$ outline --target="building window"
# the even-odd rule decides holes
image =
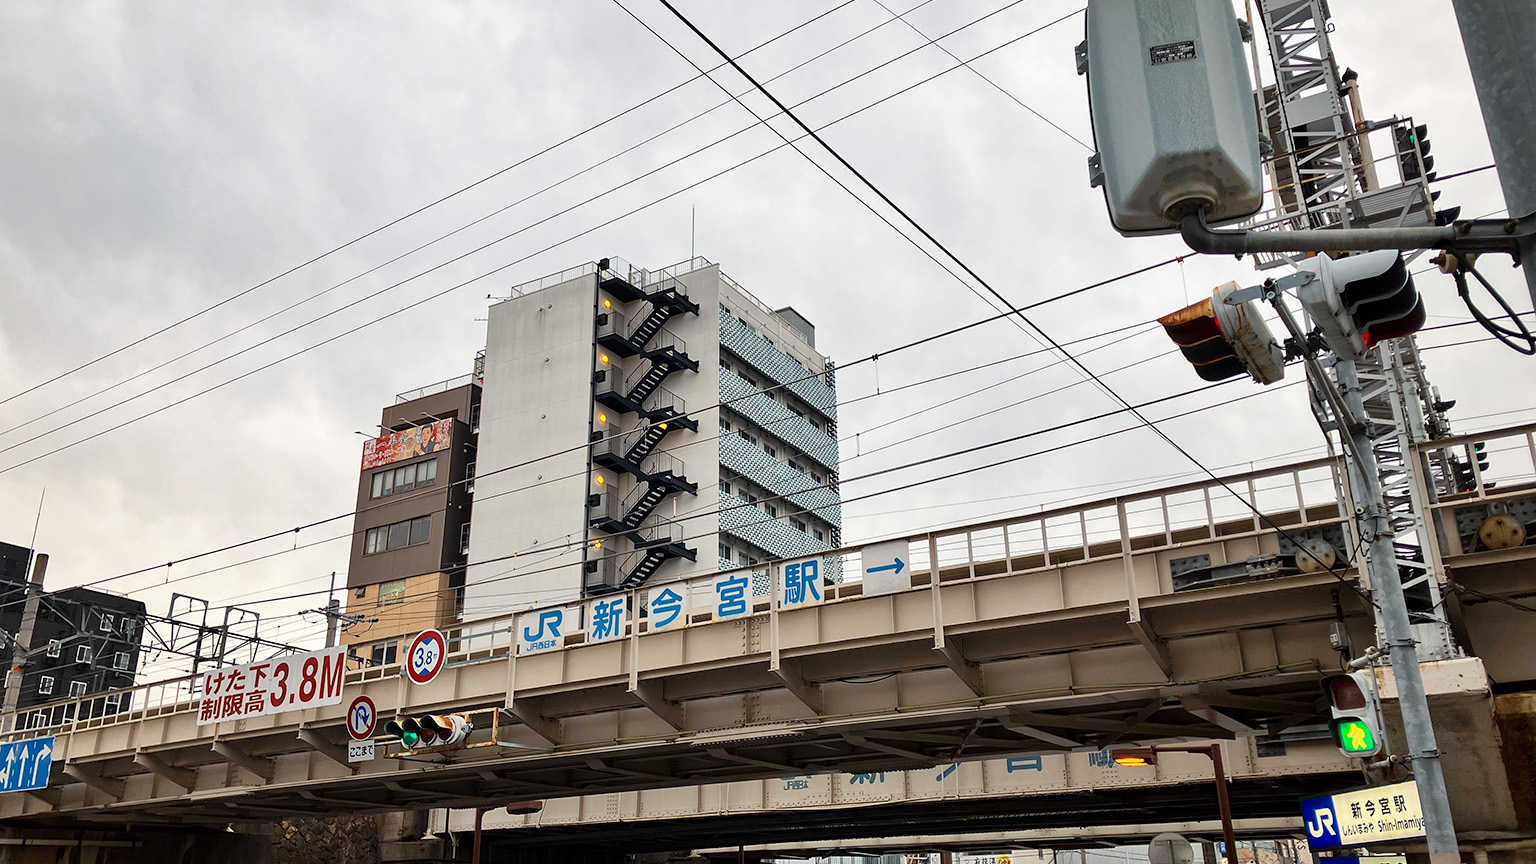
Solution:
[[[481,403],[475,403],[470,408],[470,424],[472,433],[478,433],[479,429],[481,413]]]
[[[473,494],[475,488],[476,466],[476,462],[468,462],[465,467],[465,477],[464,486],[467,493]]]
[[[770,457],[777,458],[777,451],[775,447],[768,444],[764,444],[764,450]]]
[[[103,613],[100,621],[99,628],[102,632],[111,632],[115,623],[113,615],[109,614]]]
[[[364,555],[376,554],[408,546],[423,544],[429,541],[431,530],[431,515],[424,516],[370,529],[365,534]]]
[[[49,641],[46,656],[50,658],[58,658],[61,656],[62,644],[61,640],[53,639]]]
[[[730,370],[731,367],[726,357],[722,355],[719,359],[719,366],[726,370]]]
[[[747,493],[746,497],[748,501],[752,506],[756,506],[759,500],[759,499],[756,495],[748,494]]]
[[[72,698],[79,698],[85,696],[87,686],[84,681],[71,681],[69,687],[69,696]]]
[[[29,728],[42,728],[49,725],[49,721],[47,713],[39,711],[32,714]]]
[[[366,594],[366,586],[358,586],[353,593],[356,598],[363,598]]]
[[[54,678],[51,676],[40,676],[38,687],[38,693],[42,695],[49,695],[53,693],[54,687]]]
[[[435,481],[437,474],[437,459],[374,472],[372,479],[370,498],[377,498],[412,489],[432,485]]]
[[[728,494],[732,493],[732,486],[730,481],[726,480],[722,480],[720,484],[721,491]]]
[[[772,518],[777,518],[778,514],[776,505],[769,503],[764,503],[764,509],[768,516]]]
[[[406,580],[400,579],[381,584],[379,589],[377,605],[391,605],[403,602],[406,589]]]
[[[719,546],[719,556],[722,560],[731,561],[731,549],[727,544],[721,543]]]
[[[723,419],[719,420],[719,428],[724,432],[730,432],[732,428],[730,421]]]
[[[823,531],[819,528],[813,530],[813,535],[817,541],[825,542],[825,536]]]
[[[749,565],[752,560],[746,551],[744,550],[738,552],[738,560],[741,565]]]
[[[105,709],[107,713],[118,713],[121,705],[121,694],[112,693],[106,696],[104,701],[105,705]]]
[[[76,663],[90,663],[92,658],[90,646],[85,645],[77,646],[76,659]]]
[[[794,517],[790,517],[790,523],[795,529],[806,533],[807,527],[806,522]]]
[[[395,663],[397,658],[397,646],[395,642],[377,644],[371,647],[370,664],[376,666],[389,665]]]
[[[130,656],[128,652],[116,652],[114,656],[113,668],[120,671],[126,671],[129,667],[129,662]]]

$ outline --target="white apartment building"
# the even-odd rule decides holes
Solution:
[[[646,271],[615,258],[590,263],[516,288],[513,297],[490,308],[463,617],[481,617],[834,548],[841,542],[835,383],[832,363],[815,348],[814,326],[791,308],[771,310],[702,257],[660,270]]]

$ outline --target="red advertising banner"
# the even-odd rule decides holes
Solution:
[[[444,450],[450,447],[453,420],[447,419],[373,439],[364,443],[361,470],[365,470]]]
[[[197,721],[200,725],[335,704],[341,701],[347,649],[343,646],[304,654],[290,655],[255,664],[221,668],[204,673]]]

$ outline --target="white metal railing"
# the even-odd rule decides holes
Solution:
[[[1256,507],[1286,530],[1342,524],[1351,545],[1355,539],[1348,515],[1337,508],[1337,462],[1326,458],[1228,476],[1223,483],[1241,495],[1240,501],[1218,483],[1207,481],[1124,495],[1022,515],[893,538],[908,542],[907,590],[925,590],[937,578],[943,582],[998,578],[1260,535],[1271,529],[1250,507]],[[202,676],[188,676],[51,704],[44,729],[59,733],[139,721],[159,715],[195,711]],[[689,602],[684,626],[697,626],[720,620],[711,606],[722,579],[746,585],[749,615],[770,610],[771,584],[783,566],[768,562],[645,587],[615,596],[627,597],[625,608],[639,612],[625,621],[622,633],[632,637],[650,631],[650,607],[657,596],[669,590]],[[468,621],[448,629],[449,662],[455,665],[506,660],[516,642],[517,627],[552,609],[565,609],[570,624],[560,637],[558,649],[585,643],[584,607],[596,600],[571,601]],[[861,547],[845,547],[807,556],[821,559],[826,603],[845,602],[863,596]],[[398,676],[398,663],[355,667],[346,674],[348,683]],[[38,708],[0,714],[0,732],[35,734],[27,725]],[[1521,438],[1536,462],[1535,424],[1515,431],[1466,436],[1467,440],[1493,441],[1508,437]],[[106,699],[115,695],[125,708],[116,713],[105,713]],[[404,645],[397,645],[396,657],[404,657]],[[1454,438],[1446,447],[1467,443]]]
[[[466,374],[424,386],[415,390],[397,394],[394,404],[399,404],[439,393],[445,392],[474,382],[478,380],[477,376],[473,373]]]
[[[509,299],[526,295],[582,276],[596,273],[598,269],[596,262],[588,262],[581,265],[516,285],[509,289],[511,293]],[[621,269],[616,265],[623,262],[619,259],[611,259],[614,264],[610,269]]]

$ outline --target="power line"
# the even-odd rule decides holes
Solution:
[[[496,171],[347,241],[250,287],[124,345],[0,400],[2,405],[128,350],[339,252],[494,179],[562,146],[586,135],[686,86],[703,75],[696,75],[603,120]],[[835,6],[743,52],[744,57],[822,18],[851,4],[855,0],[845,0]]]
[[[262,542],[299,533],[335,521],[356,516],[362,509],[354,510],[315,520],[293,527],[174,559],[166,563],[149,566],[84,583],[80,587],[91,587],[181,564]],[[960,334],[1000,319],[1012,313],[999,313],[918,338],[844,364],[839,368],[848,369],[876,359],[927,345],[941,339]],[[1036,308],[1150,272],[1176,262],[1177,258],[1163,261],[1141,267],[1042,299],[1026,306],[1025,309]],[[693,410],[682,416],[696,416],[714,408],[723,407],[756,394],[770,393],[796,382],[823,377],[818,373],[808,372],[804,375],[787,382],[758,389],[749,395],[727,400]],[[584,449],[590,445],[582,444],[540,456],[477,475],[476,481],[505,472],[518,469]],[[998,362],[1030,356],[1042,352],[1034,351],[990,363],[982,364],[966,371],[985,368]],[[1121,332],[1127,328],[1121,327],[1103,334],[1096,334],[1068,343],[1073,344]],[[948,378],[959,373],[945,373],[917,383],[930,383]],[[310,545],[328,542],[345,537],[354,536],[354,531]],[[544,484],[538,483],[520,489],[508,490],[497,495],[509,494]],[[199,574],[190,575],[158,584],[160,585],[195,577]],[[867,394],[849,401],[858,401],[873,397]],[[248,561],[263,560],[271,555],[262,555]],[[418,494],[433,494],[434,490],[421,490]],[[159,586],[149,585],[136,590],[146,590]],[[885,392],[895,393],[904,387]],[[1145,322],[1141,322],[1130,327],[1142,326]]]
[[[1062,444],[878,490],[858,496],[842,499],[842,504],[865,500],[995,468],[1105,439],[1138,429],[1138,424],[1095,435],[1072,440]],[[962,450],[927,458],[845,479],[844,484],[863,480],[1006,444],[1061,431],[1127,413],[1127,409],[1121,408]],[[1192,409],[1163,418],[1159,422],[1175,420],[1297,386],[1300,382],[1261,389],[1230,400]],[[474,583],[479,586],[514,578],[578,566],[574,561],[504,575]],[[1226,386],[1230,380],[1195,388],[1147,401],[1135,407],[1142,408]],[[744,504],[684,514],[679,521],[700,518],[754,505]],[[249,605],[309,597],[324,591],[311,591],[251,601]],[[528,553],[513,553],[475,562],[474,567],[524,557]],[[763,499],[761,503],[781,500],[827,486],[820,483],[799,491]],[[581,544],[564,543],[548,547],[540,552],[569,551]],[[598,558],[613,559],[633,553],[601,552]],[[718,533],[712,531],[701,534],[685,536],[682,541],[701,539]],[[788,515],[794,515],[813,512],[819,508],[803,508]],[[771,517],[743,527],[777,521]],[[440,592],[432,591],[410,597],[428,597]],[[427,575],[444,571],[433,570],[411,575]]]
[[[958,56],[929,37],[920,29],[906,19],[906,13],[893,13],[882,0],[874,0],[875,3],[888,13],[895,15],[910,29],[929,44],[938,48],[953,59],[959,61],[973,74],[1024,109],[1089,152],[1093,152],[1093,147],[1042,114],[978,70],[967,61],[961,61]]]
[[[1036,324],[931,233],[896,203],[785,105],[770,91],[753,77],[685,16],[668,0],[658,1],[711,48],[731,65],[734,70],[748,80],[758,91],[768,98],[785,114],[862,183],[898,214],[949,259],[954,262],[989,293],[1003,303],[1034,331],[1074,365],[1086,376],[1095,382],[1100,389],[1125,408],[1141,423],[1214,480],[1218,481],[1228,493],[1239,500],[1245,500],[1237,491],[1224,483],[1192,454],[1166,433],[1148,420],[1133,406],[1072,354],[1062,347],[1049,334]],[[1256,517],[1260,518],[1284,536],[1290,538],[1290,533],[1260,512],[1256,506],[1250,505]],[[839,181],[835,181],[872,212],[876,211]],[[1310,555],[1338,578],[1336,571],[1308,551]],[[898,230],[899,234],[917,248],[922,249],[914,240]],[[875,213],[884,221],[891,224],[882,214]],[[818,164],[807,155],[807,159],[820,168]],[[822,167],[823,172],[833,176]],[[775,128],[775,133],[783,137]],[[1304,548],[1300,543],[1297,548]]]
[[[261,366],[143,414],[28,459],[0,469],[1,474],[63,451],[147,418],[238,381],[337,340],[449,293],[566,244],[651,207],[753,162],[786,146],[793,146],[791,141],[787,141],[697,181],[587,229],[487,272],[427,296],[408,305],[390,312]],[[392,284],[312,320],[299,325],[198,369],[139,393],[132,397],[61,426],[22,442],[0,449],[1,454],[38,439],[43,435],[57,431],[158,390],[254,349],[270,343],[308,325],[346,310],[395,288],[477,253],[585,205],[615,191],[700,153],[712,146],[750,129],[760,124],[753,124],[733,134],[678,158],[578,203],[526,226],[398,282]],[[828,128],[937,78],[960,66],[956,65],[915,82],[889,95],[848,113],[823,125],[822,129]],[[1007,46],[1071,17],[1073,13],[1038,27],[972,58],[974,60]],[[925,250],[920,250],[964,285],[965,281]],[[798,103],[802,105],[849,82],[845,81]],[[869,73],[865,71],[850,81]],[[1098,286],[1085,286],[1082,291]],[[967,285],[968,290],[976,291],[971,286]]]
[[[87,587],[99,585],[118,579],[153,571],[158,569],[163,566],[169,567],[174,564],[181,563],[201,557],[216,554],[234,549],[245,545],[249,545],[287,535],[291,533],[296,534],[305,528],[316,527],[321,524],[331,521],[335,521],[339,519],[357,515],[361,510],[355,510],[350,512],[331,517],[327,519],[314,522],[289,530],[279,532],[275,532],[235,544],[231,544],[181,559],[176,560],[163,565],[155,565],[155,566],[132,571],[92,582],[85,583],[81,586],[73,586],[76,587]],[[281,554],[286,554],[301,548],[309,548],[342,539],[347,539],[355,536],[356,531],[349,531],[348,533],[339,535],[333,537],[296,547],[293,549],[287,549],[236,562],[196,573],[167,580],[167,581],[144,586],[135,589],[131,589],[128,594],[160,587],[167,584],[172,584],[207,575],[237,566],[271,558]],[[1044,349],[1036,351],[1028,352],[998,361],[994,361],[954,372],[946,373],[906,385],[884,391],[884,393],[870,394],[853,398],[841,404],[848,404],[854,402],[860,401],[880,395],[884,395],[900,391],[909,387],[946,379],[954,376],[954,375],[987,367],[998,363],[1030,356],[1034,354],[1043,353]],[[1096,334],[1066,343],[1067,345],[1075,344],[1115,333],[1145,325],[1144,321],[1139,323],[1109,331],[1103,334]],[[485,476],[518,467],[523,467],[546,458],[551,458],[572,451],[568,450],[548,456],[522,463],[502,469],[495,472],[489,472],[477,479],[481,479]],[[1438,330],[1447,329],[1470,325],[1478,322],[1468,320],[1449,324],[1439,325],[1422,329],[1426,330]],[[512,494],[523,491],[538,485],[543,485],[551,481],[545,481],[542,483],[538,483],[525,487],[521,487],[497,493],[492,497],[498,497],[503,495]],[[871,355],[867,358],[859,360],[846,365],[849,367],[879,355]],[[1427,346],[1428,348],[1445,347],[1453,347],[1456,345],[1469,344],[1471,343],[1452,343],[1451,345],[1439,346]],[[411,494],[420,495],[433,494],[433,490],[423,490]],[[888,355],[908,346],[899,346],[898,348],[889,350],[881,353]],[[1076,289],[1062,296],[1069,296],[1082,289]],[[775,385],[775,386],[758,392],[765,392],[783,385]],[[1145,272],[1146,268],[1142,268],[1136,271],[1130,271],[1133,273]],[[1486,338],[1473,341],[1471,342],[1486,341],[1491,341],[1491,339]],[[1039,301],[1040,304],[1051,302],[1051,299]],[[852,482],[852,479],[863,479],[861,478],[852,478],[842,482]],[[1031,370],[1037,372],[1050,367],[1043,367],[1037,370]],[[700,409],[693,413],[702,413],[705,409]],[[1135,365],[1148,360],[1145,360],[1130,364]],[[561,477],[554,480],[565,479],[569,479],[569,477]],[[1162,264],[1152,265],[1153,267],[1162,266]],[[986,320],[996,320],[995,317]],[[1146,358],[1149,360],[1157,358]],[[803,494],[799,492],[792,494]],[[1115,278],[1125,278],[1123,276]],[[572,477],[578,475],[568,475]],[[251,596],[249,594],[241,596]],[[1165,264],[1170,262],[1161,262]],[[1099,346],[1103,348],[1108,346]],[[816,376],[807,376],[811,378]],[[1040,394],[1044,396],[1049,394]],[[723,405],[728,403],[719,403]],[[576,450],[581,448],[572,448]],[[1094,283],[1097,284],[1105,284],[1103,283]],[[711,439],[703,439],[707,441]],[[720,436],[713,436],[717,438]]]
[[[142,370],[114,383],[43,413],[25,420],[7,429],[0,430],[0,435],[9,434],[48,417],[59,413],[129,383],[142,377],[151,374],[179,361],[194,355],[234,336],[258,326],[336,290],[374,273],[388,266],[435,245],[447,239],[508,211],[541,195],[580,177],[589,172],[620,158],[689,124],[726,105],[731,104],[732,99],[727,99],[663,130],[652,135],[616,153],[589,165],[582,169],[553,182],[535,191],[479,217],[442,234],[424,243],[420,244],[381,263],[315,293],[309,295],[293,303],[252,322],[244,325],[231,332],[222,335],[197,347],[173,357],[147,369]],[[128,399],[120,401],[95,412],[83,416],[61,426],[56,427],[31,438],[27,441],[16,444],[6,448],[0,449],[0,454],[26,443],[31,443],[44,435],[59,431],[81,421],[89,419],[114,408],[121,406],[162,388],[197,374],[245,352],[269,343],[319,321],[330,315],[348,309],[357,303],[352,303],[325,315],[304,322],[298,326],[278,334],[270,339],[265,340],[234,354],[173,379],[148,390],[143,391]],[[612,187],[600,195],[589,198],[570,208],[561,211],[535,223],[532,227],[542,224],[550,219],[563,215],[578,207],[597,199],[597,198],[615,191],[665,168],[669,167],[698,154],[709,148],[729,140],[735,136],[751,130],[757,124],[753,124],[715,141],[705,147],[701,148],[667,163],[652,171],[634,178],[627,182],[618,186]],[[776,80],[797,70],[845,46],[850,43],[883,27],[892,21],[886,21],[865,30],[858,34],[840,43],[822,51],[780,73],[769,80]],[[443,264],[396,283],[359,299],[359,302],[379,296],[388,291],[428,274],[441,267],[462,260],[463,256],[451,259]],[[906,55],[904,54],[883,63],[857,76],[834,85],[804,100],[801,104],[804,104],[827,94],[847,84],[861,76],[898,60]],[[497,174],[503,173],[545,153],[587,133],[583,132],[556,144],[505,169]],[[990,13],[951,31],[940,38],[944,38],[973,25],[995,13]],[[908,10],[908,12],[934,1],[934,0],[924,0]],[[770,40],[742,54],[743,57],[774,40]],[[701,72],[690,79],[685,84],[704,76]],[[487,247],[482,247],[472,250],[470,255]],[[499,239],[504,240],[521,232],[514,232],[514,234]],[[1014,5],[1024,0],[1015,0],[1009,6]],[[585,130],[589,132],[599,127],[595,126]],[[473,187],[465,187],[461,192]],[[664,91],[662,95],[673,91]],[[444,198],[439,200],[448,200]],[[493,177],[498,175],[490,175]]]

